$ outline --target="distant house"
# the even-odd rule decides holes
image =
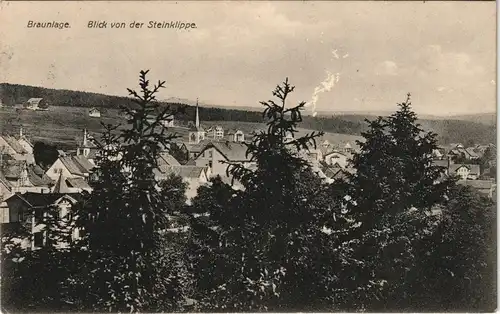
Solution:
[[[342,151],[345,153],[350,154],[354,153],[354,149],[350,143],[348,142],[342,147]]]
[[[245,135],[243,131],[241,130],[228,130],[226,139],[227,138],[229,141],[236,142],[245,142]]]
[[[432,152],[432,158],[434,159],[441,160],[445,157],[445,153],[442,150],[438,149],[433,149]]]
[[[199,154],[211,141],[209,140],[204,140],[197,143],[183,143],[180,148],[184,151],[187,152],[188,158],[188,159],[192,159],[196,158]]]
[[[311,149],[306,152],[307,158],[311,161],[318,162],[322,160],[323,160],[323,154],[322,150],[318,148],[319,149]]]
[[[347,168],[349,161],[352,157],[352,154],[345,152],[333,151],[324,155],[324,161],[329,165],[333,166],[337,165],[342,168]]]
[[[159,123],[164,127],[174,127],[175,125],[175,119],[173,115],[169,115],[162,119],[160,119]],[[147,120],[149,123],[153,123],[156,121],[157,117],[156,115],[148,115]]]
[[[100,152],[100,148],[95,144],[97,143],[95,139],[90,137],[90,136],[85,128],[84,130],[82,139],[78,144],[76,155],[78,156],[82,156],[86,158],[91,162],[92,162],[93,164],[96,157]]]
[[[462,179],[460,180],[476,180],[479,178],[480,174],[480,166],[476,164],[450,164],[449,169],[449,175],[456,175]]]
[[[91,117],[93,117],[100,118],[101,116],[101,112],[96,108],[92,108],[88,111],[88,115]]]
[[[25,105],[26,107],[26,109],[33,110],[39,110],[44,108],[46,104],[46,101],[42,98],[31,98],[29,99],[28,99]]]
[[[488,180],[460,180],[456,183],[465,186],[469,186],[476,190],[480,193],[490,198],[491,199],[495,199],[496,193],[496,185],[494,181]]]
[[[470,160],[476,160],[480,159],[480,157],[478,153],[477,154],[473,147],[468,147],[470,148],[463,149],[465,158],[469,159]]]
[[[208,166],[211,170],[212,175],[227,176],[227,172],[228,164],[225,162],[239,163],[249,167],[251,166],[250,157],[246,155],[247,146],[242,143],[228,142],[213,142],[206,145],[194,160],[196,165],[205,167]]]
[[[218,126],[213,126],[207,129],[206,133],[207,137],[207,138],[217,140],[222,140],[224,137],[225,132],[222,126],[216,125]]]
[[[20,235],[18,239],[22,248],[34,250],[49,245],[53,245],[56,247],[66,247],[70,243],[65,242],[49,243],[47,235],[46,225],[43,222],[43,218],[47,216],[49,206],[54,206],[59,213],[60,219],[65,219],[70,227],[71,221],[69,214],[73,205],[80,199],[80,194],[71,194],[51,193],[47,194],[33,193],[28,192],[23,194],[15,194],[5,201],[5,205],[1,207],[2,213],[2,229],[6,230],[20,230],[22,225],[30,232],[31,236],[27,237]],[[72,241],[80,238],[81,231],[77,228],[73,228],[71,236]]]
[[[189,165],[165,165],[154,170],[156,180],[159,181],[167,179],[172,175],[176,175],[181,177],[188,185],[186,193],[188,200],[193,197],[196,196],[198,187],[208,182],[210,175],[210,171],[209,167],[204,167]]]

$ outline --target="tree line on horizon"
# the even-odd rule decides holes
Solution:
[[[110,109],[119,109],[123,106],[131,107],[135,106],[133,98],[107,95],[87,92],[51,89],[17,84],[1,83],[0,88],[0,99],[4,105],[9,106],[23,103],[30,98],[35,97],[45,98],[50,106],[91,107],[96,107],[103,110]],[[480,123],[448,119],[450,120],[421,120],[427,129],[433,130],[439,134],[438,141],[443,144],[450,143],[469,143],[484,144],[496,142],[496,130]],[[359,115],[352,115],[345,117],[332,115],[319,117],[303,116],[301,124],[302,128],[335,133],[359,135],[367,129],[365,120],[367,116]],[[203,121],[235,121],[259,123],[265,123],[260,112],[236,109],[199,107]],[[195,107],[180,103],[170,103],[158,101],[161,107],[171,106],[173,110],[182,107],[186,110],[177,112],[176,119],[185,122],[194,121],[195,113]]]

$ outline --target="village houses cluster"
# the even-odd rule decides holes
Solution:
[[[92,180],[96,179],[96,158],[101,150],[99,143],[84,129],[75,151],[69,152],[59,150],[57,160],[45,170],[36,164],[33,150],[34,146],[20,128],[17,135],[0,135],[0,215],[3,229],[15,228],[20,224],[27,224],[32,226],[33,237],[22,245],[29,249],[35,249],[45,245],[46,238],[42,227],[34,222],[43,214],[43,209],[53,205],[60,209],[60,216],[64,217],[79,199],[84,191],[92,193]],[[240,163],[251,169],[256,166],[246,154],[247,147],[244,143],[252,138],[252,134],[246,134],[241,130],[224,130],[223,126],[215,125],[204,128],[200,122],[199,110],[197,105],[195,121],[188,130],[187,136],[176,143],[188,160],[182,164],[166,150],[160,153],[154,173],[158,182],[173,174],[182,177],[188,185],[186,195],[189,200],[196,195],[198,187],[208,183],[211,177],[220,176],[222,180],[237,189],[243,186],[229,177],[227,170],[230,163]],[[470,185],[492,198],[497,185],[491,180],[483,180],[479,164],[474,164],[492,144],[466,148],[459,144],[454,144],[447,149],[443,147],[433,152],[433,162],[446,168],[446,175],[458,175],[462,184]],[[355,172],[350,163],[353,154],[359,149],[356,143],[345,142],[332,143],[324,138],[315,149],[299,152],[310,164],[314,171],[329,183],[345,177]],[[175,121],[173,115],[161,123],[166,127],[175,127]],[[93,108],[88,111],[89,116],[99,118],[101,114],[99,110]],[[454,160],[468,159],[468,163],[455,163]],[[79,231],[75,229],[72,237],[79,238]],[[293,136],[289,135],[286,140],[293,141]]]

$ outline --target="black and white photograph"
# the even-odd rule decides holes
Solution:
[[[0,306],[2,313],[104,313],[373,312],[384,313],[495,312],[497,308],[497,13],[496,1],[0,1]]]

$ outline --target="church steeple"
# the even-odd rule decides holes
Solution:
[[[203,128],[201,127],[200,123],[199,108],[198,99],[197,97],[196,105],[195,122],[195,126],[190,127],[189,138],[189,143],[193,143],[197,144],[201,141],[205,139],[205,132]]]
[[[195,125],[198,130],[200,127],[199,114],[199,110],[198,99],[197,97],[196,104],[196,112]]]

